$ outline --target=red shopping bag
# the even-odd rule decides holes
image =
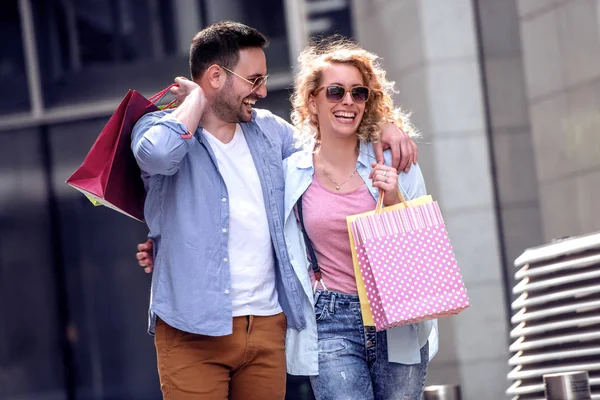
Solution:
[[[111,208],[139,221],[143,222],[144,218],[143,212],[145,197],[145,191],[141,177],[141,173],[130,147],[130,137],[135,123],[145,114],[159,110],[157,104],[169,91],[172,85],[148,99],[130,89],[101,132],[81,165],[68,179],[66,183],[84,194],[94,203],[103,205]],[[165,106],[171,107],[174,101]]]

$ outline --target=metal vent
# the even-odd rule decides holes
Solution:
[[[589,372],[592,399],[600,399],[600,233],[560,240],[547,245],[526,250],[514,263],[519,269],[515,276],[518,281],[512,292],[519,297],[511,304],[514,314],[511,321],[515,325],[510,334],[513,341],[509,349],[513,355],[508,363],[513,368],[508,375],[511,385],[506,392],[514,400],[545,400],[543,375],[555,373],[585,370]]]

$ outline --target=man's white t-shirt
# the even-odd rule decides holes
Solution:
[[[228,246],[233,316],[257,315],[262,316],[274,315],[282,312],[277,297],[274,255],[260,180],[241,126],[237,123],[233,139],[228,143],[223,143],[207,131],[204,131],[216,158],[219,170],[227,187],[229,199],[229,211]]]

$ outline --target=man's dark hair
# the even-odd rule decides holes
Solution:
[[[265,48],[268,44],[266,37],[255,29],[240,23],[229,21],[221,21],[207,27],[196,34],[192,41],[189,58],[191,74],[193,79],[198,79],[211,65],[216,64],[230,69],[234,69],[239,59],[239,51],[243,49],[252,48]]]

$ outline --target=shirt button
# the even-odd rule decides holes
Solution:
[[[228,258],[224,258],[223,260],[224,262],[228,262]]]
[[[223,197],[222,200],[223,203],[227,202],[227,198]]]
[[[373,346],[373,342],[371,341],[367,341],[366,346],[367,347],[369,348]]]
[[[229,290],[225,290],[224,292],[227,296],[230,292]]]
[[[224,227],[222,230],[223,233],[226,233],[227,231],[226,227],[225,229]]]

